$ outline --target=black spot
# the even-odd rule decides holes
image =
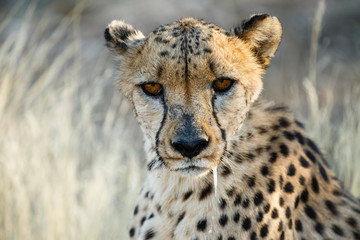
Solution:
[[[305,140],[302,134],[296,131],[294,133],[295,137],[300,144],[303,145],[305,142]]]
[[[157,77],[160,78],[162,73],[163,69],[160,65],[157,70]]]
[[[267,184],[267,189],[269,193],[273,193],[275,190],[275,181],[272,179],[270,179]]]
[[[308,217],[314,220],[317,218],[317,215],[313,208],[308,205],[306,205],[304,209],[305,212]]]
[[[236,212],[233,217],[233,221],[236,223],[238,223],[238,222],[240,218],[240,214],[237,212]]]
[[[278,226],[278,230],[277,228],[278,232],[281,232],[283,229],[283,222],[281,219]]]
[[[134,217],[138,212],[138,206],[136,206],[133,213]]]
[[[145,216],[141,219],[140,226],[142,226],[146,219],[146,216]]]
[[[219,206],[221,209],[225,209],[227,205],[227,203],[225,199],[221,198],[220,201]]]
[[[317,180],[315,176],[312,177],[312,181],[311,183],[312,189],[315,193],[319,193],[319,185]]]
[[[267,133],[268,131],[269,130],[265,128],[267,127],[263,127],[259,126],[261,127],[257,127],[258,133],[262,135],[263,134]]]
[[[147,218],[150,219],[154,217],[154,213],[151,213],[149,217]]]
[[[269,141],[272,142],[277,141],[275,140],[279,139],[279,136],[272,136]]]
[[[281,207],[282,206],[284,205],[284,200],[281,196],[279,199],[279,203]]]
[[[342,193],[338,190],[333,190],[332,194],[333,192],[333,195],[338,196],[342,195],[340,194]]]
[[[259,212],[256,218],[256,219],[257,222],[261,222],[263,219],[264,214],[261,212]]]
[[[294,206],[295,210],[298,206],[300,198],[298,195],[295,200]]]
[[[226,192],[227,196],[232,197],[233,196],[235,192],[234,188],[230,188],[232,189],[228,189]]]
[[[265,165],[264,166],[263,165],[261,169],[261,173],[263,176],[267,176],[269,173],[269,168]]]
[[[289,150],[288,146],[283,143],[281,144],[280,145],[280,151],[283,156],[286,157],[289,155]]]
[[[305,185],[305,178],[302,176],[300,176],[299,179],[300,184],[303,186]]]
[[[226,176],[227,176],[232,173],[231,169],[227,166],[223,165],[222,168],[221,175],[225,177]]]
[[[278,156],[276,152],[274,152],[270,153],[270,155],[269,162],[272,163],[276,162]]]
[[[184,194],[183,197],[183,201],[185,201],[192,195],[193,191],[191,190],[190,190]]]
[[[178,218],[176,226],[177,225],[183,220],[183,219],[185,215],[185,212],[183,212]]]
[[[310,139],[307,139],[307,144],[310,148],[316,152],[316,153],[321,154],[318,148],[314,142]]]
[[[228,220],[228,216],[225,214],[223,214],[219,219],[219,224],[223,227],[227,224]]]
[[[315,229],[321,236],[324,230],[324,225],[321,223],[317,222],[315,226]]]
[[[144,240],[152,239],[155,235],[155,231],[154,231],[151,229],[150,229],[145,233]]]
[[[163,57],[168,55],[169,53],[169,52],[165,50],[166,51],[162,51],[159,53],[161,54],[159,55]]]
[[[339,236],[344,236],[343,230],[338,226],[337,225],[333,225],[332,228],[333,232]]]
[[[295,135],[292,133],[288,131],[284,131],[283,134],[285,137],[287,139],[291,141],[293,141],[295,139]]]
[[[251,176],[253,177],[249,177],[247,181],[248,186],[251,187],[255,186],[255,176]]]
[[[354,208],[351,209],[355,212],[355,213],[360,214],[360,209]],[[345,194],[345,196],[346,196],[346,195]]]
[[[306,189],[302,191],[301,196],[301,200],[304,204],[305,203],[308,201],[309,194],[307,189]]]
[[[270,205],[268,202],[264,207],[264,212],[267,213],[268,213],[270,209]]]
[[[295,227],[296,231],[301,232],[303,230],[302,223],[301,221],[297,219],[296,221],[295,219]]]
[[[325,200],[325,204],[327,208],[333,215],[337,215],[338,213],[336,206],[333,202],[329,200]]]
[[[272,210],[271,217],[274,219],[278,218],[279,214],[278,216],[278,210],[275,208]]]
[[[175,43],[174,44],[173,43],[171,47],[173,48],[176,48],[177,46],[177,44]]]
[[[252,232],[250,238],[250,240],[257,240],[257,237],[256,232]]]
[[[329,182],[329,179],[327,174],[326,171],[323,166],[319,163],[318,165],[320,173],[323,179],[327,182]]]
[[[264,238],[265,237],[268,235],[268,226],[266,223],[265,225],[261,227],[260,232],[260,236]]]
[[[306,150],[305,153],[308,158],[313,162],[315,163],[316,162],[316,158],[315,157],[310,151]]]
[[[304,168],[308,168],[310,164],[309,163],[306,159],[301,156],[299,160],[301,164]]]
[[[251,227],[251,219],[247,217],[243,220],[242,224],[242,228],[246,231],[248,231]]]
[[[284,191],[288,193],[293,193],[294,192],[294,188],[292,184],[289,182],[287,182],[284,187]]]
[[[254,204],[257,206],[261,204],[263,200],[263,194],[261,192],[257,192],[254,197]]]
[[[202,190],[200,194],[199,200],[202,200],[209,196],[212,192],[213,191],[213,187],[211,183],[208,183],[206,187],[203,189]]]
[[[356,240],[360,240],[360,233],[358,232],[353,232],[353,235]]]
[[[279,177],[279,182],[281,190],[283,187],[283,178],[281,174]]]
[[[129,236],[132,237],[135,235],[135,228],[131,228],[129,231]]]
[[[288,228],[291,229],[292,229],[293,223],[291,218],[288,223]]]
[[[197,230],[200,231],[205,231],[207,226],[207,219],[202,219],[198,221],[197,226]]]
[[[251,160],[255,158],[255,155],[252,153],[246,153],[244,156],[245,159]]]
[[[280,117],[282,118],[279,118],[279,125],[284,128],[286,128],[290,126],[290,124],[289,120],[284,117]]]
[[[350,226],[354,228],[357,226],[357,222],[354,218],[350,217],[346,219],[346,223]]]
[[[261,155],[261,154],[264,150],[266,148],[260,147],[259,147],[255,149],[255,151],[257,155]],[[254,156],[255,158],[255,155]]]
[[[243,208],[247,208],[248,207],[250,203],[249,199],[244,199],[242,203],[242,206]]]
[[[285,235],[284,231],[283,231],[280,236],[280,240],[284,240],[285,239]]]
[[[235,207],[236,206],[240,204],[241,202],[241,195],[237,194],[236,195],[234,202]]]
[[[229,239],[227,240],[236,240],[235,237],[231,236],[227,238]]]
[[[223,240],[222,234],[221,236],[220,234],[217,238],[217,240]]]
[[[300,128],[304,129],[304,124],[299,121],[296,120],[295,122]]]
[[[288,166],[288,170],[287,175],[290,176],[294,176],[296,172],[296,169],[294,165],[293,164],[290,164],[289,168]]]
[[[210,69],[213,74],[215,75],[215,63],[211,60],[209,60],[208,63]]]
[[[272,126],[272,128],[274,131],[278,131],[280,128],[280,126],[275,124],[275,125]]]
[[[286,210],[286,217],[289,219],[291,216],[291,211],[289,207],[287,207]]]
[[[204,53],[211,53],[213,51],[209,48],[205,48],[203,49]]]

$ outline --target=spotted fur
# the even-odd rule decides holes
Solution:
[[[160,26],[146,37],[139,31],[121,21],[113,21],[104,32],[107,45],[115,54],[119,68],[119,87],[132,105],[136,116],[145,135],[148,174],[137,202],[129,226],[129,238],[134,239],[215,239],[221,240],[253,239],[360,239],[360,211],[359,202],[344,190],[332,171],[328,167],[324,157],[313,141],[306,137],[302,125],[284,108],[256,100],[262,89],[261,78],[280,42],[281,26],[277,18],[266,15],[255,15],[238,27],[229,31],[193,18],[182,19],[169,25]],[[163,90],[157,95],[148,95],[142,86],[147,83],[160,84]],[[226,91],[219,91],[214,88],[215,81],[227,80],[232,80]],[[217,185],[214,179],[216,173]]]

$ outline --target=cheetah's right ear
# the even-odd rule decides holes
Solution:
[[[139,44],[141,40],[145,38],[141,31],[139,31],[135,29],[130,25],[125,23],[125,22],[117,20],[113,20],[106,28],[104,33],[104,37],[106,41],[106,46],[110,49],[114,51],[119,54],[121,54],[125,53],[128,48],[135,45]]]

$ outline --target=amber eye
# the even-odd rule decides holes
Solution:
[[[156,83],[152,82],[150,83],[146,83],[141,85],[142,90],[147,94],[153,96],[157,96],[161,94],[162,93],[162,89],[163,89],[161,85],[161,84]]]
[[[234,81],[233,80],[222,78],[224,79],[218,79],[213,82],[213,86],[214,90],[220,92],[224,92],[230,89],[230,88],[233,84]]]

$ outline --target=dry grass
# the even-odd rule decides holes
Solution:
[[[24,18],[19,25],[11,11],[1,22],[0,29],[1,44],[0,49],[0,139],[0,239],[5,240],[98,239],[126,239],[125,226],[139,188],[145,169],[142,165],[141,139],[138,135],[136,124],[128,106],[114,89],[113,69],[106,53],[98,53],[96,61],[87,59],[84,52],[79,27],[79,7],[54,28],[47,15],[38,19],[33,16],[35,9],[30,6]],[[326,152],[337,174],[354,194],[360,196],[360,180],[358,175],[360,150],[357,145],[360,141],[360,110],[359,89],[351,91],[344,101],[344,117],[335,124],[331,121],[332,105],[330,100],[325,106],[319,107],[314,84],[306,80],[305,85],[310,100],[311,114],[307,125],[310,134]],[[17,27],[15,31],[8,31],[9,25]]]
[[[81,39],[77,32],[78,20],[76,12],[66,18],[48,35],[42,33],[50,30],[45,17],[36,23],[33,17],[33,9],[29,9],[18,30],[11,32],[1,44],[0,53],[0,137],[0,239],[44,240],[57,239],[123,239],[129,207],[132,203],[138,191],[142,174],[138,165],[142,156],[140,151],[141,139],[134,140],[135,123],[129,112],[129,107],[113,89],[112,69],[108,68],[109,60],[105,54],[99,55],[96,63],[87,62],[81,49]],[[70,33],[76,34],[66,41]],[[59,51],[53,52],[56,47]]]

